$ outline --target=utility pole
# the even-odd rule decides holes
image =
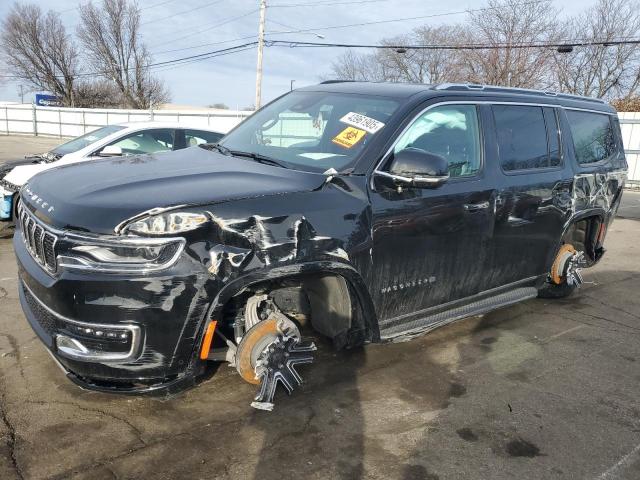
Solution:
[[[293,90],[293,86],[295,82],[295,80],[290,80],[290,91],[292,91]]]
[[[19,86],[19,93],[21,101],[20,103],[23,104],[24,102],[24,95],[23,86],[21,83]]]
[[[256,81],[255,104],[255,110],[259,109],[261,105],[261,86],[262,82],[263,60],[264,40],[265,28],[266,0],[260,0],[260,15],[258,37],[258,47],[257,68]]]

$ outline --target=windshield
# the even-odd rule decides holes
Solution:
[[[324,172],[332,167],[338,172],[350,167],[364,147],[383,127],[399,105],[393,99],[356,94],[341,94],[325,92],[305,92],[301,91],[289,94],[270,104],[246,120],[221,140],[220,144],[227,148],[231,153],[240,152],[269,157],[288,167],[315,172]]]
[[[118,131],[125,129],[126,127],[114,125],[110,125],[98,129],[78,137],[58,146],[50,152],[56,155],[60,156],[75,152],[84,148]]]

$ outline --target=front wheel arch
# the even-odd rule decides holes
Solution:
[[[203,338],[203,333],[210,320],[223,318],[224,308],[233,298],[248,290],[270,284],[288,281],[307,281],[312,278],[331,277],[339,277],[345,281],[355,310],[351,328],[346,337],[332,339],[337,348],[356,346],[363,343],[379,341],[380,336],[375,311],[371,297],[361,276],[352,266],[337,262],[319,262],[317,263],[279,267],[266,271],[255,272],[236,279],[224,287],[212,302],[200,332],[199,338]]]

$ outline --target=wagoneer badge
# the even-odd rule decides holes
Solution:
[[[48,213],[54,212],[54,207],[47,202],[41,197],[34,193],[26,186],[24,190],[27,196],[34,204],[38,206],[44,210]]]

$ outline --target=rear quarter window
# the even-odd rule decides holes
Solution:
[[[573,142],[576,159],[579,164],[583,165],[600,162],[608,158],[617,152],[616,138],[614,129],[610,115],[597,113],[571,110],[567,110],[566,113],[569,124]]]

